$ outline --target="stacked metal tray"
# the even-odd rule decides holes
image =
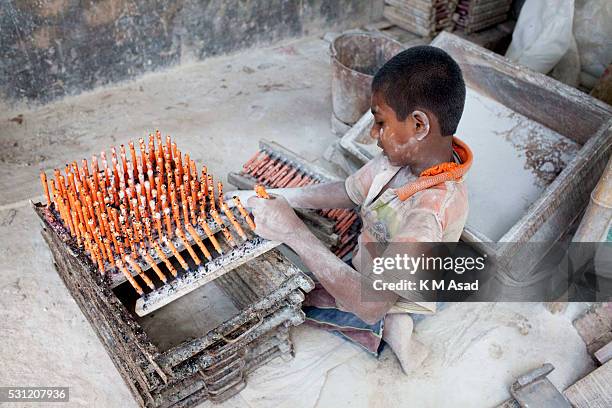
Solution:
[[[248,347],[219,353],[218,361],[204,369],[200,370],[188,377],[170,384],[162,389],[153,393],[153,397],[157,407],[185,407],[207,398],[213,402],[222,402],[240,392],[246,385],[247,376],[259,367],[278,356],[286,360],[293,358],[293,347],[289,337],[289,330],[287,326],[283,325],[263,335],[256,340],[251,342]]]
[[[432,37],[442,30],[452,30],[454,24],[453,20],[453,16],[457,2],[456,0],[385,0],[385,6],[383,12],[385,18],[394,24],[406,30],[424,37]]]
[[[506,21],[513,0],[459,0],[453,18],[456,24],[457,29],[461,29],[467,34],[479,31],[500,23]]]
[[[206,400],[221,401],[237,393],[245,386],[248,375],[260,365],[277,356],[291,356],[292,346],[288,335],[289,327],[303,322],[304,316],[300,308],[305,294],[313,288],[313,282],[276,249],[266,252],[207,284],[145,316],[138,316],[134,311],[136,300],[133,290],[124,284],[114,288],[108,277],[104,277],[77,245],[49,207],[34,203],[34,209],[42,221],[42,234],[52,253],[58,273],[85,316],[86,316],[139,405],[145,407],[189,407]]]

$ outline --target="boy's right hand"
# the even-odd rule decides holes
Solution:
[[[242,204],[246,208],[248,208],[248,199],[253,196],[257,196],[254,190],[232,190],[234,191],[229,191],[225,193],[223,198],[229,208],[234,208],[235,204],[232,197],[236,196],[239,198]]]

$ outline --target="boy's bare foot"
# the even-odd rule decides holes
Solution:
[[[424,345],[418,341],[412,338],[413,328],[413,321],[409,314],[389,314],[385,317],[383,335],[383,339],[392,349],[399,361],[404,374],[408,374],[420,366],[429,354],[429,349]]]

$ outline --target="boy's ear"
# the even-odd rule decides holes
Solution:
[[[411,114],[413,120],[411,121],[414,127],[413,131],[418,141],[422,140],[429,134],[430,128],[430,123],[428,115],[424,111],[415,110]]]

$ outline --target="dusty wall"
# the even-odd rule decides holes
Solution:
[[[0,0],[0,100],[9,105],[19,101],[45,102],[105,84],[135,77],[140,74],[180,63],[201,59],[283,39],[329,30],[344,29],[368,22],[380,17],[383,0],[119,0]]]

